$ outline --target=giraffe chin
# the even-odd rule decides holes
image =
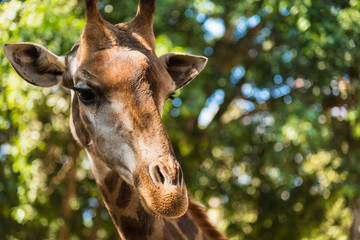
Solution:
[[[154,191],[143,189],[138,189],[140,196],[141,201],[143,206],[145,210],[151,214],[156,217],[165,218],[169,218],[169,219],[181,217],[187,212],[188,208],[189,201],[187,192],[185,187],[185,190],[174,187],[170,187],[174,189],[157,189]]]

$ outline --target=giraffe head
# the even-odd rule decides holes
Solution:
[[[86,23],[79,41],[66,56],[57,56],[40,45],[29,43],[4,44],[5,54],[19,75],[31,84],[42,87],[49,87],[58,84],[71,90],[71,114],[70,121],[71,131],[76,140],[85,148],[90,158],[103,163],[109,168],[118,172],[120,176],[138,192],[143,206],[150,213],[156,216],[168,218],[178,217],[184,214],[188,207],[188,196],[181,168],[174,155],[173,150],[161,118],[164,103],[168,97],[178,89],[189,83],[204,67],[207,61],[205,57],[196,56],[180,53],[169,53],[157,58],[154,49],[153,16],[155,8],[155,0],[141,0],[136,15],[130,22],[113,25],[104,20],[99,13],[97,0],[86,0]]]

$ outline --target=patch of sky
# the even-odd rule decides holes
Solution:
[[[174,98],[172,101],[173,106],[176,107],[180,107],[182,103],[182,100],[179,98]]]
[[[221,198],[223,203],[228,203],[229,199],[229,197],[226,193],[225,195],[222,195]]]
[[[200,23],[203,23],[206,19],[206,15],[202,13],[198,13],[196,17],[196,21]]]
[[[99,203],[97,199],[92,197],[93,198],[89,198],[88,201],[89,206],[94,207],[92,208],[97,208],[99,205]]]
[[[292,77],[288,77],[286,80],[286,84],[291,87],[294,85],[295,79]]]
[[[237,39],[239,39],[246,35],[247,31],[247,18],[245,17],[240,17],[235,23],[236,27],[234,33],[234,37]]]
[[[285,84],[282,85],[278,87],[275,87],[271,92],[272,97],[277,98],[284,96],[290,93],[291,91],[289,86]]]
[[[249,98],[253,97],[253,94],[254,90],[252,86],[250,85],[252,84],[246,83],[241,87],[242,95],[243,93],[244,97]]]
[[[261,21],[261,19],[259,15],[254,15],[250,17],[249,17],[247,21],[248,22],[248,26],[251,28],[253,28],[257,26]]]
[[[266,23],[266,27],[270,29],[273,29],[275,25],[276,24],[272,21],[267,21]]]
[[[261,126],[265,127],[273,125],[275,121],[273,116],[269,115],[264,115],[262,114],[257,116],[259,117],[258,121],[261,125]]]
[[[225,32],[225,27],[223,19],[219,18],[208,18],[204,23],[202,27],[205,32],[205,36],[206,40],[211,40],[215,38],[219,38],[223,36]]]
[[[267,37],[270,35],[271,31],[268,27],[266,27],[261,30],[261,34],[262,36]]]
[[[178,108],[174,108],[170,111],[170,115],[175,118],[179,116],[180,114],[180,110]]]
[[[283,8],[279,9],[280,14],[283,16],[289,16],[290,14],[290,10],[286,8]]]
[[[245,74],[245,72],[246,72],[244,67],[240,65],[241,66],[237,66],[232,69],[232,72],[230,78],[231,83],[236,84],[240,81]]]
[[[92,220],[93,214],[91,210],[89,209],[85,209],[83,212],[82,217],[84,221],[87,221]]]
[[[82,215],[83,219],[83,224],[87,227],[91,227],[93,225],[93,221],[92,220],[94,216],[94,214],[91,210],[87,209],[85,210],[84,211]]]
[[[321,112],[323,109],[323,108],[322,104],[318,103],[312,105],[312,109],[317,112]]]
[[[302,163],[303,159],[303,155],[301,153],[297,153],[295,156],[294,161],[295,159],[295,162],[299,164]]]
[[[254,96],[257,102],[259,103],[263,103],[270,99],[270,90],[266,88],[255,88],[254,91]]]
[[[245,36],[248,28],[253,28],[259,24],[261,20],[261,18],[257,15],[255,15],[248,18],[247,18],[243,16],[238,19],[235,23],[236,27],[234,33],[234,37],[237,39],[239,39]]]
[[[273,116],[272,116],[268,113],[258,113],[260,114],[255,114],[253,115],[251,120],[255,123],[259,123],[262,127],[265,127],[273,125],[275,121]]]
[[[257,37],[256,39],[257,43],[261,44],[265,42],[267,36],[268,37],[271,33],[271,32],[270,28],[266,27],[262,29],[260,33]]]
[[[239,39],[246,35],[247,31],[247,26],[248,28],[247,22],[247,18],[245,17],[240,17],[235,23],[236,27],[234,33],[234,37],[237,39]]]
[[[260,44],[261,44],[265,41],[265,37],[261,35],[259,35],[258,37],[257,35],[256,41]]]
[[[332,88],[332,92],[334,96],[339,96],[340,94],[340,90],[338,88],[334,88],[333,90]]]
[[[255,98],[258,103],[262,103],[270,99],[270,90],[266,88],[258,88],[251,86],[252,85],[247,83],[243,85],[241,89],[243,96],[247,98]]]
[[[213,10],[215,6],[213,2],[209,1],[205,3],[205,9],[208,11],[212,11]]]
[[[280,84],[284,81],[283,80],[282,76],[277,74],[277,75],[274,76],[273,80],[275,84]]]
[[[5,159],[10,153],[11,149],[11,145],[6,143],[4,145],[3,143],[0,147],[0,160],[3,159]]]
[[[246,35],[246,31],[240,31],[236,30],[235,29],[234,34],[235,39],[240,39]]]
[[[204,50],[204,54],[207,56],[211,56],[214,52],[214,51],[212,47],[206,47]]]
[[[241,32],[246,31],[248,26],[247,23],[247,18],[243,16],[241,17],[235,22],[236,28],[237,30]]]
[[[251,180],[251,176],[245,173],[243,174],[241,174],[238,178],[238,183],[241,185],[248,185],[250,184],[252,179]]]
[[[286,51],[282,56],[282,58],[283,62],[287,63],[291,61],[294,57],[293,53],[290,51]]]
[[[342,121],[346,116],[348,111],[347,110],[344,106],[340,107],[336,107],[338,106],[331,108],[331,115],[334,117],[338,118],[338,120]]]
[[[290,95],[286,95],[284,98],[284,100],[283,100],[285,104],[290,104],[292,101],[292,97]]]
[[[200,128],[205,128],[209,125],[219,109],[219,105],[223,103],[225,95],[225,93],[222,89],[218,89],[206,100],[206,105],[201,111],[198,118],[198,123]]]
[[[287,95],[291,92],[290,88],[287,84],[283,84],[283,79],[281,75],[275,75],[273,81],[274,79],[275,84],[281,84],[281,85],[274,88],[271,91],[267,88],[261,88],[255,87],[248,83],[243,84],[241,88],[242,93],[245,98],[254,98],[259,103],[263,103],[270,99],[270,97],[277,98]],[[283,101],[288,104],[292,103],[292,98],[290,97]],[[290,83],[291,78],[289,79],[289,77],[286,81]]]
[[[89,170],[91,169],[91,165],[89,159],[88,159],[87,155],[85,155],[81,163],[81,165],[84,169]]]
[[[211,97],[207,99],[206,104],[206,105],[210,105],[214,103],[218,105],[222,104],[224,100],[225,94],[225,92],[221,89],[217,89],[211,96]]]
[[[272,12],[272,8],[268,6],[265,6],[265,7],[259,10],[259,14],[262,16],[266,16],[270,14]]]
[[[189,8],[185,10],[184,15],[189,18],[195,17],[194,16],[194,11],[191,9]]]
[[[235,104],[242,110],[246,112],[250,112],[254,110],[255,108],[255,104],[253,102],[243,99],[240,98],[235,100]]]
[[[215,38],[210,34],[208,33],[205,33],[204,36],[205,41],[209,42]]]
[[[337,6],[332,5],[330,11],[335,17],[338,13],[339,11],[339,8],[335,7]]]
[[[296,177],[293,182],[293,184],[297,187],[301,186],[303,183],[303,179],[300,177]]]

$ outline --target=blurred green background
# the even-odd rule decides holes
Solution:
[[[155,21],[156,47],[158,55],[171,51],[177,51],[208,56],[208,67],[189,85],[176,93],[175,99],[167,101],[163,118],[184,173],[187,185],[195,200],[206,206],[211,220],[232,239],[319,239],[359,239],[360,207],[360,107],[359,103],[360,51],[360,1],[296,0],[158,0]],[[117,239],[118,235],[101,200],[86,157],[72,139],[68,124],[70,94],[59,87],[37,88],[20,79],[7,61],[1,47],[0,52],[0,239]],[[58,55],[65,55],[78,40],[84,23],[84,1],[70,0],[2,0],[0,7],[0,43],[28,41],[44,45]],[[128,21],[136,14],[137,0],[120,1],[102,0],[100,6],[103,17],[113,23]]]

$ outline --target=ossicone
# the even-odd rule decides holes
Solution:
[[[85,14],[87,19],[90,19],[95,16],[99,14],[98,1],[99,0],[85,0],[86,5]]]
[[[155,11],[155,0],[140,0],[140,2],[138,8],[137,17],[141,17],[147,19],[151,18],[151,20],[153,16]],[[151,23],[152,25],[152,22]]]

